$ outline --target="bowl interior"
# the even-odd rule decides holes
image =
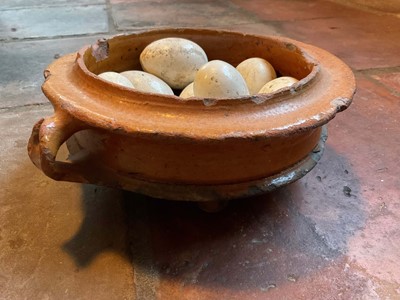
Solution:
[[[120,72],[128,70],[142,70],[139,59],[140,54],[145,47],[152,42],[159,39],[169,37],[176,37],[185,38],[193,41],[200,45],[206,53],[209,60],[219,59],[227,62],[236,67],[239,63],[248,58],[253,57],[260,57],[265,59],[271,63],[280,76],[291,76],[300,80],[309,76],[317,63],[294,44],[284,39],[262,36],[248,35],[240,33],[223,31],[194,29],[186,29],[174,30],[170,30],[150,31],[137,34],[125,35],[117,36],[107,40],[101,41],[91,47],[87,48],[83,56],[84,64],[89,71],[95,74],[99,74],[106,71],[111,71]]]

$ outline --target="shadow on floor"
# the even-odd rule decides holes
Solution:
[[[79,230],[72,238],[63,245],[63,249],[73,258],[78,267],[83,268],[89,265],[96,256],[105,251],[115,251],[130,260],[130,251],[128,245],[128,222],[127,205],[126,200],[121,197],[122,192],[117,190],[89,185],[82,185],[82,209],[84,218]]]
[[[91,191],[87,193],[83,201],[84,221],[80,229],[72,239],[65,243],[64,248],[75,260],[77,265],[81,267],[87,266],[95,256],[104,251],[115,251],[132,261],[136,282],[145,281],[173,280],[182,285],[220,285],[235,289],[262,287],[288,280],[294,280],[328,264],[333,259],[340,256],[345,252],[348,238],[357,230],[363,226],[364,218],[361,201],[356,194],[359,188],[354,178],[344,176],[352,171],[350,164],[328,147],[323,159],[313,171],[300,181],[263,196],[231,201],[227,208],[220,212],[211,214],[201,211],[194,203],[175,202],[153,199],[126,191],[122,200],[113,199],[112,194],[98,201]],[[88,186],[83,186],[84,194]]]

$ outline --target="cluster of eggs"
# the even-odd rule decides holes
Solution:
[[[168,95],[174,95],[173,90],[181,90],[180,97],[185,98],[195,97],[204,98],[234,98],[252,95],[260,93],[270,93],[298,82],[295,78],[287,76],[278,77],[273,67],[267,60],[258,57],[248,58],[235,67],[228,63],[221,60],[213,60],[209,61],[205,51],[197,44],[187,39],[170,37],[154,41],[145,48],[140,55],[140,61],[143,71],[133,70],[119,73],[113,72],[105,72],[97,75],[105,80],[144,92],[156,93]]]

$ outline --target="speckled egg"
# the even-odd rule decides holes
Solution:
[[[236,68],[239,71],[246,82],[248,88],[251,95],[257,94],[262,87],[268,82],[276,78],[276,73],[272,65],[266,60],[262,58],[254,57],[245,60],[239,64]]]
[[[104,72],[98,75],[101,78],[107,81],[117,84],[127,87],[132,88],[134,88],[134,85],[125,77],[116,72],[108,71],[110,72]]]
[[[143,92],[156,93],[168,95],[172,95],[174,94],[172,90],[164,81],[157,77],[151,74],[141,71],[134,70],[130,71],[127,71],[119,73],[128,79],[133,85],[135,89]]]
[[[213,60],[202,66],[196,74],[194,82],[194,94],[196,97],[213,98],[235,98],[250,95],[245,81],[237,69],[228,63],[220,60]]]
[[[140,62],[143,70],[156,76],[162,79],[171,87],[177,89],[182,89],[193,81],[196,73],[202,65],[204,65],[208,60],[207,56],[203,49],[197,44],[187,39],[171,37],[157,40],[148,45],[142,52],[140,56]]]
[[[272,80],[266,84],[260,89],[259,93],[271,93],[275,91],[279,90],[286,87],[289,87],[294,84],[298,82],[299,81],[295,78],[287,76],[282,76],[284,77],[279,77],[275,79]]]
[[[191,83],[184,88],[180,94],[179,97],[183,98],[187,98],[194,97],[193,82]]]

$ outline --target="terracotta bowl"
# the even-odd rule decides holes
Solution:
[[[44,93],[54,106],[54,115],[41,120],[34,126],[28,147],[30,157],[36,166],[52,179],[89,183],[121,188],[164,199],[203,201],[228,199],[259,194],[291,182],[306,174],[316,163],[321,156],[326,135],[323,125],[349,106],[355,90],[355,81],[351,70],[340,60],[331,54],[316,47],[286,38],[245,34],[236,32],[200,29],[164,29],[114,37],[83,48],[79,52],[64,56],[52,63],[44,73],[46,79],[42,87]],[[221,59],[235,66],[246,58],[259,57],[268,59],[280,75],[288,75],[302,80],[293,86],[270,94],[264,94],[234,99],[205,99],[195,98],[184,100],[178,97],[144,93],[110,83],[95,75],[110,70],[118,72],[134,69],[140,69],[139,56],[144,47],[154,40],[172,36],[190,39],[199,44],[206,52],[210,60]],[[66,141],[70,154],[70,160],[66,162],[56,160],[58,149]]]

